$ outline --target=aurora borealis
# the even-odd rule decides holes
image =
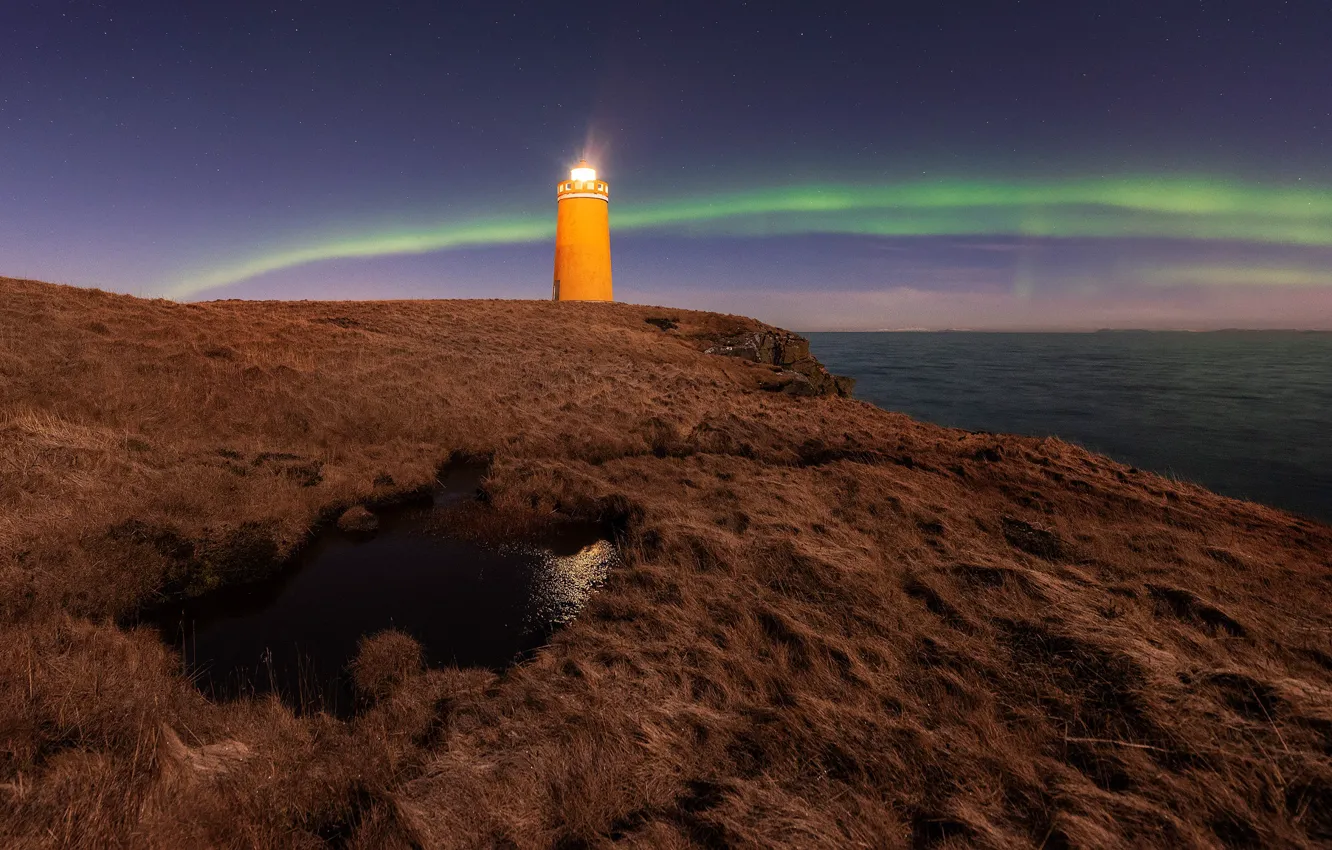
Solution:
[[[919,182],[880,187],[806,185],[718,195],[700,195],[615,209],[615,232],[643,231],[687,234],[699,228],[711,235],[771,236],[822,233],[880,236],[998,236],[1053,238],[1086,237],[1102,238],[1151,237],[1332,247],[1332,191],[1273,189],[1207,180],[1133,179],[1019,184],[978,181]],[[295,247],[214,271],[192,274],[169,294],[189,296],[282,269],[328,260],[431,252],[457,248],[550,241],[555,227],[550,218],[528,215],[487,221],[465,221],[439,227],[366,234],[344,239]],[[1316,283],[1287,269],[1247,269],[1257,284]],[[1216,275],[1218,283],[1245,283],[1246,270],[1222,267]]]
[[[7,91],[0,107],[0,171],[7,197],[0,215],[0,272],[166,297],[542,297],[548,290],[555,182],[583,149],[610,179],[617,292],[627,300],[743,312],[796,327],[1332,327],[1332,107],[1311,81],[1332,67],[1316,36],[1327,10],[1131,3],[1107,10],[1041,3],[888,16],[857,9],[795,12],[727,4],[633,11],[600,4],[560,12],[474,6],[446,15],[426,3],[378,11],[335,2],[339,14],[245,3],[201,12],[146,1],[112,14],[72,4],[36,4],[0,12],[26,38],[0,64]]]

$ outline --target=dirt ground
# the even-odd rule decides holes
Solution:
[[[1311,847],[1332,844],[1332,528],[1133,469],[1059,441],[942,429],[838,395],[802,397],[771,391],[772,369],[703,351],[721,338],[763,329],[740,317],[614,304],[478,301],[170,303],[0,278],[0,846],[9,847],[1015,847]],[[210,704],[151,630],[118,625],[142,605],[266,574],[311,531],[346,508],[422,487],[456,454],[494,457],[485,495],[498,516],[602,518],[619,529],[625,564],[534,660],[505,671],[421,668],[419,646],[395,633],[367,642],[354,671],[373,703],[351,721],[295,714],[275,698]]]

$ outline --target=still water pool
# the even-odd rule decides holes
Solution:
[[[521,540],[487,543],[450,536],[449,513],[471,498],[480,479],[477,469],[453,469],[431,501],[378,511],[380,526],[373,534],[350,534],[331,528],[318,535],[280,574],[261,582],[231,587],[155,610],[146,616],[181,653],[187,670],[206,694],[222,700],[250,693],[277,692],[286,702],[304,711],[321,710],[344,716],[355,710],[355,698],[347,669],[362,637],[391,627],[415,637],[425,649],[427,664],[504,668],[547,642],[554,629],[574,616],[617,561],[617,554],[601,525],[575,522],[557,523]]]

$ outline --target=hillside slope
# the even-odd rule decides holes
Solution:
[[[704,351],[764,328],[745,318],[623,305],[489,301],[178,304],[0,278],[0,846],[688,847],[1314,846],[1332,841],[1332,532],[1326,526],[1132,469],[1062,442],[937,428],[845,397],[774,392],[774,369]],[[353,721],[295,716],[275,699],[212,705],[179,673],[179,659],[148,630],[117,625],[150,601],[260,574],[338,508],[429,484],[442,462],[457,454],[494,456],[486,492],[493,511],[612,518],[621,529],[626,564],[535,660],[505,672],[405,669],[393,690]]]

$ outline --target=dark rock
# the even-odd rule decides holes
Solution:
[[[788,366],[799,361],[811,359],[806,339],[796,334],[774,330],[724,337],[715,345],[707,349],[707,353],[736,357],[760,363]]]
[[[783,371],[776,374],[772,380],[765,381],[759,385],[763,390],[797,396],[816,396],[826,394],[823,390],[803,374],[792,371]]]
[[[750,362],[776,367],[780,370],[777,377],[762,384],[762,389],[804,396],[830,395],[849,396],[854,386],[854,379],[833,375],[810,354],[808,339],[788,331],[768,330],[724,337],[715,344],[706,349],[705,353],[735,357]]]
[[[337,525],[340,530],[350,533],[366,533],[375,531],[378,527],[378,521],[374,514],[363,506],[358,505],[344,511],[337,520]]]
[[[674,318],[662,317],[647,317],[644,321],[659,328],[663,331],[675,330],[678,326],[677,322]]]

